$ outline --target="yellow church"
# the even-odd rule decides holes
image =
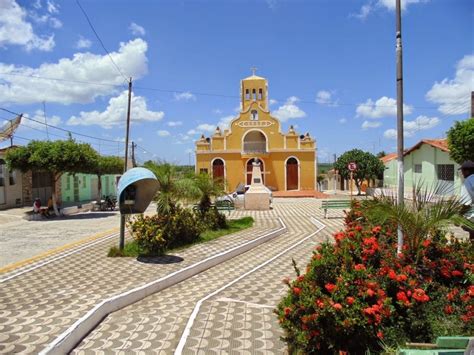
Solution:
[[[225,182],[227,191],[233,191],[240,184],[251,184],[252,162],[259,162],[262,174],[263,183],[272,190],[277,191],[302,190],[314,190],[316,183],[316,142],[308,133],[299,136],[291,126],[287,133],[282,133],[280,121],[270,114],[268,99],[268,83],[266,79],[255,75],[253,70],[253,75],[241,80],[241,109],[239,115],[229,123],[229,128],[222,131],[218,126],[211,137],[202,136],[196,143],[196,172],[211,174],[214,179],[221,179]]]

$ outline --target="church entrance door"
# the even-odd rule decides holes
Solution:
[[[252,163],[255,162],[260,162],[260,167],[262,174],[262,183],[265,184],[265,175],[262,173],[265,171],[264,166],[264,162],[261,160],[257,158],[253,158],[247,161],[246,175],[246,184],[249,185],[251,184],[252,172],[253,167]]]
[[[287,184],[286,189],[289,190],[298,190],[298,162],[295,158],[291,158],[287,160],[286,166],[286,170]]]
[[[212,170],[213,172],[212,176],[213,176],[214,181],[219,181],[223,182],[225,177],[224,174],[224,162],[220,159],[215,159],[213,162]]]

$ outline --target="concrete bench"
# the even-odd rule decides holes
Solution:
[[[327,210],[330,209],[346,209],[351,207],[351,200],[323,200],[322,202],[321,209],[324,209],[324,218],[327,218]]]

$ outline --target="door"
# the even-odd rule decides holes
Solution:
[[[0,205],[5,204],[6,202],[5,191],[6,171],[6,164],[4,160],[2,159],[0,159]]]
[[[75,202],[79,202],[80,197],[79,192],[79,177],[76,175],[74,175],[73,180],[73,186],[74,200]]]
[[[264,162],[261,160],[257,158],[253,158],[249,160],[248,160],[247,164],[246,173],[246,184],[249,185],[251,184],[252,176],[253,165],[251,164],[254,162],[259,162],[260,164],[260,168],[262,175],[262,183],[265,184],[265,180],[264,171],[265,171],[264,166]]]
[[[215,181],[219,181],[223,182],[224,180],[224,162],[220,159],[215,159],[213,162],[213,167],[212,165],[213,170],[213,174],[212,174],[214,182]]]
[[[286,189],[289,190],[298,190],[298,182],[299,178],[298,173],[298,162],[295,158],[291,158],[287,160],[286,166],[286,170],[287,184]]]
[[[52,174],[48,172],[33,172],[32,177],[32,198],[39,198],[44,206],[52,195]]]

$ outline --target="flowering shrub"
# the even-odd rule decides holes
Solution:
[[[197,240],[204,227],[193,212],[187,209],[177,207],[174,212],[164,215],[158,215],[144,217],[140,216],[130,223],[132,233],[140,248],[145,254],[154,255],[162,255],[167,249],[191,243]]]
[[[473,281],[474,269],[472,244],[462,244],[456,241],[450,242],[439,233],[424,241],[421,251],[417,251],[416,255],[406,248],[400,256],[396,257],[396,229],[390,225],[373,225],[362,213],[367,206],[356,204],[346,217],[344,230],[334,234],[335,243],[326,242],[316,248],[304,275],[297,270],[297,277],[294,281],[284,280],[290,289],[276,309],[279,321],[285,332],[285,339],[292,353],[319,353],[323,354],[344,351],[355,354],[380,351],[383,343],[393,347],[407,341],[416,342],[431,342],[440,335],[468,335],[474,333],[474,290]]]

